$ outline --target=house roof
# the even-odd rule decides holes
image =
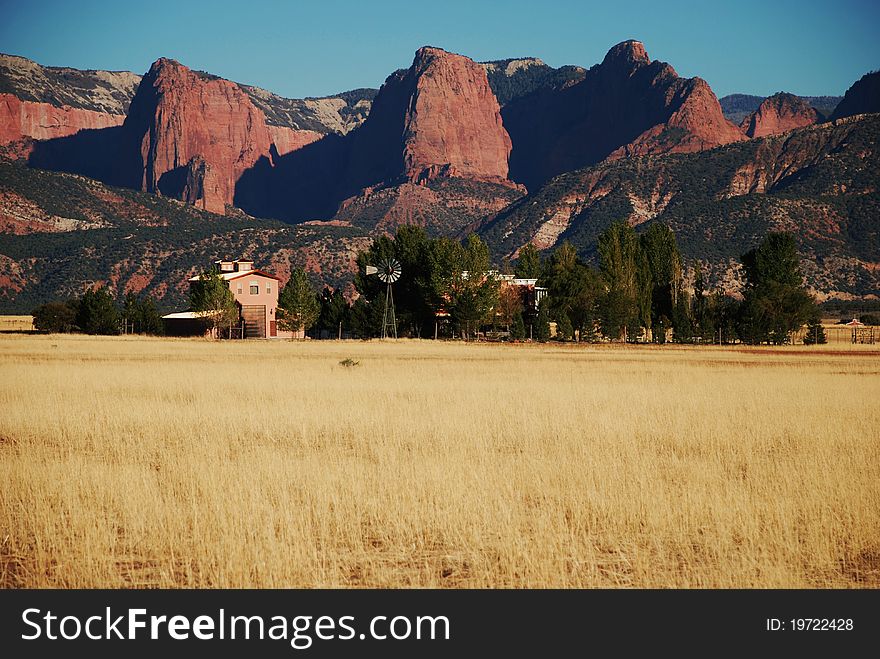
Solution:
[[[183,312],[179,312],[167,314],[161,317],[164,319],[175,320],[184,320],[201,319],[208,315],[208,312],[202,311],[203,312],[188,311]]]
[[[269,274],[260,270],[247,270],[249,271],[227,272],[218,273],[223,280],[228,281],[243,277],[252,276],[260,276],[273,279],[281,282],[281,279],[275,275]],[[198,275],[190,277],[188,281],[192,282],[199,281],[200,277],[201,276]]]

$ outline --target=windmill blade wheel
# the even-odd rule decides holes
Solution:
[[[385,259],[380,263],[378,275],[381,280],[386,283],[391,283],[395,282],[400,278],[402,271],[400,263],[396,259],[390,258],[392,259]]]

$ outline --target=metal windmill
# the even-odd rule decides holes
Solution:
[[[383,340],[390,335],[397,339],[397,328],[392,289],[392,284],[400,278],[402,272],[400,263],[395,258],[386,258],[379,262],[378,266],[367,265],[365,271],[366,275],[377,275],[379,279],[387,284],[384,313],[383,317],[382,336]]]

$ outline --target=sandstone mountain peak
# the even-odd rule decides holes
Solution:
[[[178,75],[178,72],[182,72],[182,74],[194,76],[203,80],[207,80],[211,81],[218,80],[232,84],[237,88],[243,90],[242,86],[219,76],[200,70],[191,68],[182,63],[177,60],[171,58],[161,57],[154,62],[145,77],[168,76]]]
[[[426,45],[418,49],[415,54],[413,61],[409,71],[421,74],[436,61],[440,60],[459,61],[465,61],[477,64],[472,60],[463,55],[447,51],[439,47]]]
[[[154,61],[149,70],[150,73],[157,72],[166,67],[181,68],[189,70],[190,69],[173,58],[161,57]]]
[[[453,55],[455,54],[440,47],[428,45],[425,45],[416,50],[414,59],[419,60],[420,58],[432,56]]]
[[[499,104],[488,82],[486,69],[469,58],[427,45],[416,52],[410,67],[390,74],[372,101],[370,112],[363,124],[344,135],[328,135],[317,142],[270,163],[260,163],[244,175],[236,187],[235,204],[251,214],[294,221],[352,216],[374,228],[387,229],[403,221],[455,232],[476,218],[478,208],[490,213],[522,194],[519,188],[507,178],[511,140],[502,123]],[[454,211],[443,204],[448,202],[457,204]]]
[[[548,89],[505,105],[502,112],[505,126],[512,138],[514,146],[510,161],[511,178],[531,189],[556,175],[598,162],[610,156],[614,158],[671,152],[692,152],[746,139],[740,130],[724,118],[718,101],[708,84],[700,78],[682,79],[668,63],[650,60],[642,43],[630,39],[611,48],[602,63],[589,69],[580,80],[564,87]]]
[[[490,88],[485,69],[471,59],[438,48],[426,47],[418,51],[409,75],[414,76],[415,92],[410,98],[407,118],[404,160],[407,178],[416,179],[438,168],[449,168],[452,172],[479,177],[497,177],[505,180],[508,172],[507,161],[511,148],[511,140],[503,127],[498,102]]]
[[[642,42],[635,40],[626,40],[612,47],[606,55],[603,61],[603,65],[614,63],[643,64],[650,64],[651,60]]]
[[[506,179],[511,140],[503,126],[498,102],[489,85],[485,67],[466,57],[430,45],[418,49],[410,69],[397,72],[388,78],[375,99],[370,115],[354,137],[349,179],[356,188],[402,177],[413,182],[439,176],[462,176],[480,179]]]
[[[263,155],[268,153],[271,142],[263,113],[235,83],[216,77],[207,78],[174,60],[161,58],[154,63],[142,82],[134,99],[124,128],[138,145],[141,159],[140,189],[197,203],[206,210],[223,214],[226,204],[232,204],[236,180]],[[196,191],[208,191],[212,193],[200,199],[195,198]]]
[[[880,112],[880,71],[875,71],[865,75],[850,87],[830,118],[834,120],[859,114],[874,113]]]
[[[464,57],[464,56],[453,53],[439,47],[427,45],[419,48],[415,53],[411,69],[417,69],[429,65],[434,59],[441,58],[449,58]]]
[[[755,112],[745,118],[739,128],[750,138],[762,137],[774,135],[817,123],[823,119],[822,115],[801,98],[792,94],[784,92],[779,92],[764,100]]]

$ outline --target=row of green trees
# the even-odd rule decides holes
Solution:
[[[683,289],[683,262],[673,232],[665,225],[656,223],[640,236],[628,225],[619,223],[611,226],[599,236],[598,245],[599,268],[595,269],[581,261],[570,243],[564,243],[554,251],[542,266],[539,282],[547,286],[551,317],[557,322],[557,332],[565,339],[573,338],[592,341],[602,336],[609,339],[638,340],[644,337],[659,343],[665,342],[670,332],[677,341],[688,341],[694,336],[694,318],[687,293]],[[534,263],[537,256],[530,245],[522,251],[530,252],[528,262]],[[702,287],[702,275],[698,274],[697,288]]]
[[[131,333],[161,335],[163,331],[162,321],[152,296],[140,297],[131,292],[126,295],[121,306],[117,305],[113,295],[105,288],[101,288],[86,290],[81,297],[62,301],[53,301],[41,305],[32,311],[35,328],[40,331],[59,333],[80,332],[99,335],[111,335],[123,333]]]
[[[368,335],[380,330],[385,301],[386,285],[376,277],[365,275],[366,264],[375,265],[392,257],[401,263],[402,276],[394,285],[393,292],[400,335],[426,337],[445,332],[468,337],[489,321],[490,312],[498,305],[499,283],[489,276],[491,261],[488,247],[477,235],[471,235],[463,242],[444,237],[431,239],[419,226],[401,226],[393,239],[383,235],[376,239],[366,251],[357,256],[358,271],[354,283],[360,296],[352,309],[353,316],[359,323],[358,331]]]
[[[824,342],[817,304],[806,290],[793,236],[788,233],[768,233],[759,246],[741,256],[745,282],[742,301],[707,290],[701,263],[695,265],[692,293],[684,288],[684,263],[671,228],[661,223],[654,223],[640,236],[626,223],[616,223],[600,235],[597,246],[599,267],[595,269],[581,261],[570,244],[564,243],[543,262],[534,246],[527,245],[520,254],[517,270],[519,276],[537,276],[540,284],[548,288],[549,315],[557,324],[557,333],[564,339],[596,340],[599,334],[609,339],[646,340],[662,344],[669,339],[682,343],[703,342],[786,343],[793,332],[809,323],[811,340]]]
[[[386,287],[377,277],[365,275],[366,266],[394,258],[401,263],[402,275],[393,288],[400,336],[459,336],[467,338],[486,328],[503,329],[511,339],[533,338],[542,342],[550,338],[550,324],[555,322],[557,339],[584,341],[600,340],[702,342],[786,343],[793,332],[808,324],[805,342],[824,342],[817,304],[805,289],[793,235],[769,232],[759,246],[740,257],[746,281],[742,301],[707,291],[701,265],[696,263],[692,293],[684,288],[684,263],[671,228],[656,222],[640,235],[625,223],[615,223],[598,238],[598,269],[584,262],[567,241],[545,257],[530,243],[521,250],[511,275],[535,280],[547,295],[537,308],[527,306],[516,287],[502,287],[492,268],[488,246],[474,234],[462,242],[446,238],[431,238],[418,226],[401,226],[394,237],[381,236],[357,257],[358,271],[354,283],[360,297],[351,305],[339,290],[316,293],[303,269],[295,269],[279,296],[277,319],[281,330],[312,331],[317,335],[371,337],[381,333]],[[107,289],[87,290],[80,299],[44,304],[33,312],[37,329],[56,332],[81,331],[92,334],[115,334],[121,331],[162,334],[162,323],[152,298],[127,295],[120,309]],[[190,290],[191,310],[202,313],[207,326],[222,332],[238,324],[239,312],[230,288],[217,270],[204,272]]]
[[[279,296],[277,318],[281,329],[295,331],[312,331],[313,335],[371,337],[381,334],[386,292],[385,284],[376,277],[365,275],[365,266],[393,258],[401,263],[403,276],[393,285],[399,335],[416,337],[455,333],[465,336],[475,333],[487,322],[498,322],[503,315],[508,325],[518,324],[523,335],[522,309],[518,300],[505,299],[499,292],[498,282],[489,275],[491,264],[488,246],[475,235],[462,242],[446,238],[430,239],[421,227],[401,226],[393,238],[381,236],[357,257],[358,271],[354,283],[360,296],[350,305],[341,291],[325,288],[319,293],[313,289],[306,273],[296,267]],[[217,272],[203,274],[200,282],[193,288],[192,307],[222,323],[227,316],[211,311],[226,308],[233,301]]]
[[[672,229],[656,222],[640,235],[626,223],[614,223],[600,235],[597,248],[598,269],[584,262],[570,243],[565,242],[545,258],[531,243],[521,250],[512,272],[518,277],[535,279],[548,293],[536,311],[525,307],[515,288],[503,288],[491,273],[488,247],[475,235],[461,243],[445,238],[429,239],[420,227],[402,226],[393,238],[382,236],[356,258],[360,270],[354,283],[361,297],[349,308],[340,292],[323,291],[315,321],[332,336],[340,322],[357,336],[374,336],[380,333],[385,287],[377,278],[365,275],[365,266],[393,257],[401,263],[403,273],[394,290],[400,334],[414,336],[437,334],[439,325],[452,335],[469,336],[480,328],[503,326],[512,338],[548,339],[550,322],[555,323],[557,338],[564,340],[600,340],[706,342],[784,343],[806,323],[811,328],[806,341],[824,342],[817,304],[805,289],[793,235],[786,233],[769,233],[758,247],[741,256],[746,283],[741,301],[707,289],[701,264],[695,264],[692,293],[684,287],[685,266]]]

